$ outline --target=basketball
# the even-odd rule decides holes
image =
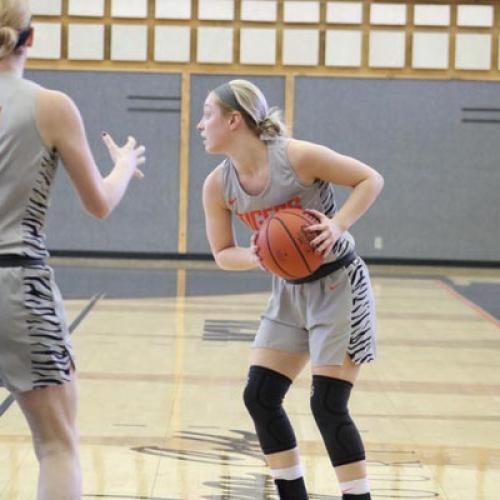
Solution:
[[[259,256],[264,266],[272,273],[286,279],[298,279],[309,275],[321,265],[323,259],[321,255],[315,253],[309,242],[314,238],[314,233],[305,232],[305,227],[318,222],[315,217],[301,209],[292,208],[281,210],[269,217],[259,229],[256,240]]]

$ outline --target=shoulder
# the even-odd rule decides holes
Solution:
[[[38,103],[43,110],[49,110],[51,114],[59,114],[61,113],[69,115],[80,115],[77,107],[73,100],[66,94],[60,91],[52,90],[41,87],[39,87],[38,98]]]
[[[326,154],[330,154],[334,151],[327,147],[307,141],[295,139],[289,139],[288,144],[288,155],[291,162],[299,166],[306,161],[320,158]]]
[[[324,161],[328,158],[330,158],[334,151],[327,147],[307,141],[295,139],[289,139],[288,143],[287,152],[290,163],[293,168],[302,181],[307,183],[316,181],[316,176],[313,172],[313,166]]]
[[[83,122],[79,110],[71,98],[63,92],[41,88],[37,95],[36,112],[37,125],[44,142],[48,147],[56,147],[62,137],[68,135],[73,135],[83,129]]]
[[[225,168],[226,162],[224,161],[218,165],[209,173],[205,179],[203,186],[203,195],[206,201],[208,199],[214,201],[223,202],[223,173]]]
[[[223,161],[215,167],[207,176],[204,183],[205,184],[213,185],[214,184],[220,184],[222,187],[223,171],[224,171],[226,162],[224,161]]]

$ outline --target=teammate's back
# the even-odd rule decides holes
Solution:
[[[0,77],[0,254],[22,255],[37,258],[44,258],[47,254],[43,231],[45,224],[46,215],[50,200],[50,192],[56,170],[58,156],[43,144],[36,122],[36,110],[37,96],[41,88],[37,85],[8,72],[1,72]]]

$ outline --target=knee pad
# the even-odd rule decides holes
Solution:
[[[283,399],[292,382],[289,378],[275,371],[259,366],[251,366],[246,387],[243,395],[245,404],[254,422],[257,435],[264,454],[269,454],[296,448],[296,439],[289,420],[282,406]]]
[[[364,447],[359,433],[348,412],[348,402],[352,386],[350,382],[334,378],[314,374],[311,398],[311,408],[315,419],[334,467],[359,461],[365,459]]]

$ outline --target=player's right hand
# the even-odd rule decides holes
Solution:
[[[253,262],[261,269],[265,271],[268,271],[261,261],[259,254],[259,249],[257,245],[257,242],[258,232],[254,232],[251,237],[251,239],[250,244],[251,242],[250,250],[252,257]]]
[[[140,165],[144,164],[146,160],[145,156],[145,147],[142,145],[138,146],[135,138],[129,135],[126,144],[120,147],[116,144],[111,136],[107,133],[103,131],[102,135],[103,141],[107,148],[112,160],[115,164],[119,161],[122,161],[126,163],[134,173],[134,177],[140,179],[144,178],[143,172],[137,168]]]

